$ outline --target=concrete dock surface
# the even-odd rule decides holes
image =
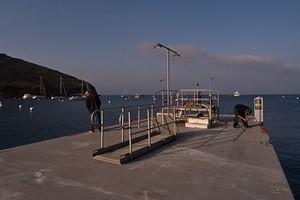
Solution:
[[[232,121],[220,122],[217,127],[207,130],[179,128],[180,132],[175,141],[155,151],[121,166],[99,161],[92,158],[92,152],[99,147],[99,135],[95,133],[83,133],[17,147],[0,151],[0,200],[67,199],[78,200],[86,199],[90,200],[97,199],[120,199],[139,200],[170,199],[239,200],[261,200],[265,199],[276,200],[285,200],[294,199],[273,147],[269,142],[269,135],[253,122],[248,129],[232,128]],[[106,142],[108,143],[118,139],[120,135],[112,133]]]

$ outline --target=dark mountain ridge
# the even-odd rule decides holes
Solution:
[[[34,95],[58,96],[70,96],[76,94],[80,94],[82,86],[82,81],[77,78],[55,70],[50,69],[46,67],[25,61],[21,59],[11,57],[4,54],[0,54],[0,97],[6,98],[15,97],[21,97],[24,93],[28,93]],[[63,94],[62,91],[62,86],[63,88]]]

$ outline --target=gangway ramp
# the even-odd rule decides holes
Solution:
[[[174,135],[170,135],[158,133],[151,136],[151,146],[148,145],[148,138],[144,137],[141,137],[133,144],[132,153],[129,152],[129,142],[127,141],[123,143],[118,143],[117,145],[113,145],[103,149],[96,150],[93,154],[94,159],[114,164],[118,164],[120,165],[128,162],[147,153],[156,149],[176,139]]]
[[[155,117],[150,118],[149,113],[146,120],[142,120],[139,122],[132,123],[129,115],[129,119],[128,123],[121,125],[112,129],[106,129],[100,130],[100,148],[93,151],[93,158],[96,160],[102,161],[114,164],[121,165],[156,149],[162,146],[175,140],[176,136],[177,129],[176,120],[166,119],[164,124],[159,123]],[[109,140],[110,145],[104,145],[104,141]],[[120,137],[122,139],[120,142]],[[106,137],[104,140],[104,136]],[[114,135],[114,139],[112,138]]]

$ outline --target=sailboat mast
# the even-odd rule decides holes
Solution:
[[[41,77],[40,75],[40,95],[46,96],[46,90],[45,85],[43,79],[42,75]]]
[[[40,76],[40,87],[39,85],[40,93],[39,93],[41,96],[42,92],[42,76]]]
[[[62,91],[62,76],[60,76],[59,83],[59,93],[61,96],[63,92]]]
[[[64,96],[67,97],[68,96],[67,93],[64,82],[62,85],[63,86]]]
[[[81,80],[81,95],[84,95],[83,80]]]

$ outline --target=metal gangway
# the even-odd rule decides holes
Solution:
[[[165,106],[149,105],[136,106],[136,109],[127,112],[126,106],[120,108],[119,117],[119,124],[112,126],[105,126],[104,121],[106,115],[104,110],[97,110],[92,113],[91,118],[91,123],[96,127],[99,134],[99,148],[93,151],[93,155],[94,159],[116,164],[123,164],[143,155],[164,145],[175,140],[178,130],[176,122],[176,110],[175,106],[168,108],[170,112],[162,117],[158,118],[157,112],[165,109]],[[137,119],[133,120],[132,116],[135,112]],[[142,117],[146,115],[146,119]]]

